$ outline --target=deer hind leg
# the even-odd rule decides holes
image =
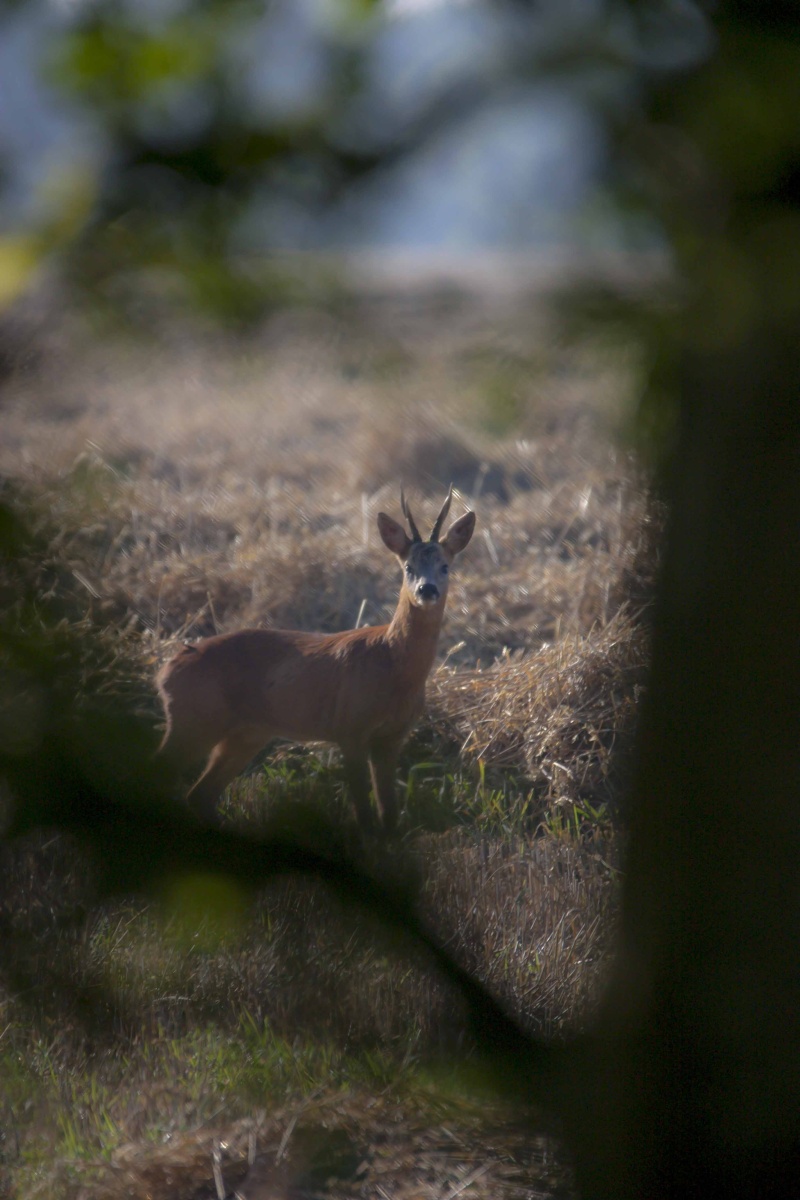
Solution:
[[[161,742],[156,752],[157,759],[175,770],[186,770],[200,763],[208,754],[211,747],[208,742],[203,743],[194,732],[180,729],[168,721],[167,727]]]
[[[192,705],[186,704],[184,696],[174,697],[162,688],[161,695],[165,719],[165,732],[156,753],[157,759],[177,772],[185,772],[200,765],[226,732],[225,725],[219,720],[203,719],[203,714],[199,714]]]
[[[207,758],[217,739],[213,737],[202,738],[196,728],[185,727],[171,720],[167,713],[167,723],[164,735],[154,757],[170,788],[176,795],[184,795],[188,781],[198,768]]]
[[[269,739],[267,734],[248,732],[229,733],[213,747],[204,770],[188,793],[187,800],[190,806],[201,819],[215,824],[219,820],[217,806],[222,792],[241,772]]]

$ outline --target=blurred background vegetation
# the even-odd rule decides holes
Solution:
[[[741,1],[713,7],[682,0],[457,3],[235,2],[44,3],[5,3],[0,14],[0,290],[4,368],[12,376],[34,351],[47,313],[80,310],[101,332],[111,327],[153,336],[188,313],[240,335],[286,304],[346,305],[353,273],[387,261],[414,276],[439,261],[501,277],[531,256],[565,284],[557,310],[565,328],[625,356],[633,372],[630,430],[655,470],[671,514],[653,624],[653,661],[628,806],[628,853],[615,964],[606,997],[591,1028],[558,1053],[527,1035],[437,945],[431,950],[473,1008],[476,1046],[494,1066],[494,1085],[519,1100],[540,1099],[561,1124],[586,1197],[682,1195],[723,1188],[729,1196],[797,1195],[800,1172],[797,934],[800,928],[797,813],[797,551],[800,469],[798,317],[800,313],[800,20],[794,3]],[[95,686],[108,648],[94,628],[80,628],[72,595],[50,557],[35,497],[10,495],[3,506],[2,759],[8,845],[34,830],[61,830],[94,847],[100,896],[159,886],[170,872],[224,862],[233,889],[215,907],[236,912],[238,891],[274,873],[313,872],[423,942],[408,878],[383,891],[331,831],[321,854],[316,824],[280,817],[259,839],[196,830],[169,806],[162,782],[128,766],[132,738],[146,761],[149,723],[131,716],[129,698]],[[77,993],[67,960],[51,946],[31,959],[29,935],[6,911],[3,970],[14,993],[48,992],[46,1008],[94,1023],[110,1016],[103,987]],[[496,420],[513,424],[513,390],[499,383]],[[55,934],[71,953],[80,942],[80,912]]]

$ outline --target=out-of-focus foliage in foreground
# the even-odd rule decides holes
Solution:
[[[714,45],[706,62],[676,75],[625,54],[621,72],[635,96],[610,106],[609,131],[619,152],[619,181],[663,229],[675,277],[656,323],[638,322],[654,428],[671,427],[673,449],[666,474],[672,516],[655,622],[653,668],[631,801],[631,832],[619,953],[607,998],[593,1030],[558,1054],[527,1040],[468,976],[432,947],[478,1016],[477,1043],[495,1065],[498,1087],[537,1097],[563,1120],[585,1196],[784,1196],[800,1194],[800,1047],[797,1027],[800,833],[797,818],[797,514],[800,510],[800,423],[797,419],[800,222],[800,19],[794,4],[731,2],[714,18]],[[90,8],[60,57],[60,76],[93,100],[111,144],[89,221],[73,245],[74,266],[94,286],[120,278],[130,263],[189,263],[218,295],[232,221],[256,164],[270,166],[273,195],[307,186],[315,204],[330,199],[345,178],[425,140],[429,113],[389,142],[353,154],[318,111],[301,121],[244,129],[220,81],[220,30],[231,20],[212,5],[179,11],[157,34],[130,32],[127,9]],[[80,726],[71,726],[67,742],[48,740],[59,713],[49,682],[57,671],[39,639],[7,631],[3,642],[15,672],[23,662],[37,680],[43,753],[28,757],[18,735],[2,761],[16,804],[15,829],[43,823],[78,833],[98,849],[115,887],[131,884],[176,856],[197,868],[214,863],[250,885],[266,870],[313,870],[424,941],[405,896],[381,888],[336,854],[322,853],[283,832],[260,844],[184,825],[165,809],[150,808],[145,846],[140,811],[123,795],[125,774],[82,754]],[[700,20],[692,4],[594,5],[606,33],[643,31],[654,47],[668,44],[674,20]],[[207,116],[195,129],[162,141],[169,87],[203,89]],[[353,86],[352,25],[323,109]],[[584,37],[579,47],[586,60],[609,68],[609,56]]]
[[[645,121],[632,123],[617,143],[640,193],[660,216],[677,269],[666,312],[655,325],[641,320],[647,384],[644,412],[655,429],[671,428],[669,454],[662,449],[671,514],[655,622],[654,658],[640,736],[619,960],[598,1031],[593,1089],[609,1106],[592,1106],[584,1144],[588,1195],[697,1195],[718,1187],[735,1196],[787,1195],[798,1187],[800,1063],[797,1029],[786,1027],[786,1006],[797,1002],[796,942],[800,923],[800,891],[793,880],[797,855],[797,730],[800,645],[793,629],[798,583],[795,546],[800,488],[800,423],[797,418],[800,353],[795,331],[800,300],[800,68],[800,22],[794,5],[737,3],[722,8],[713,22],[718,45],[703,68],[649,90]]]
[[[59,253],[71,285],[98,304],[117,304],[130,316],[132,297],[188,302],[234,322],[247,320],[276,298],[274,277],[251,267],[246,224],[256,222],[263,233],[261,247],[283,243],[325,212],[346,181],[373,166],[380,155],[336,130],[355,91],[372,5],[355,3],[260,6],[243,0],[143,6],[107,0],[60,10],[42,41],[40,86],[56,94],[81,121],[72,135],[72,162],[56,161],[40,189],[29,228],[6,243],[6,295],[25,274],[11,267]],[[270,75],[280,75],[282,83],[270,89]]]
[[[554,4],[481,3],[408,6],[317,0],[263,6],[244,0],[157,5],[102,0],[50,10],[39,84],[76,119],[68,146],[42,175],[29,220],[5,245],[7,295],[27,276],[24,268],[57,254],[71,284],[95,303],[153,323],[165,302],[188,303],[236,323],[250,320],[297,288],[264,254],[277,250],[326,250],[380,244],[388,229],[413,244],[468,251],[483,239],[508,251],[572,235],[552,216],[537,220],[532,191],[571,211],[582,191],[588,202],[584,230],[597,249],[625,243],[654,248],[661,238],[650,210],[628,211],[624,222],[596,190],[608,163],[608,134],[641,111],[641,82],[703,58],[711,42],[706,24],[692,5]],[[562,135],[571,147],[529,162],[527,178],[513,168],[526,142]],[[459,206],[442,198],[437,156],[462,197]],[[455,215],[472,211],[464,233]],[[319,270],[306,262],[306,288]]]

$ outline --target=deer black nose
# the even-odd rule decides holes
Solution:
[[[421,599],[426,601],[431,600],[436,600],[439,594],[438,589],[433,583],[424,583],[419,585],[417,591],[418,595]]]

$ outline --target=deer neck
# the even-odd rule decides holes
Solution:
[[[422,687],[435,659],[445,605],[444,598],[434,606],[423,608],[412,603],[405,588],[402,588],[395,613],[386,633],[386,639],[392,648],[402,675],[409,683],[418,682]]]

